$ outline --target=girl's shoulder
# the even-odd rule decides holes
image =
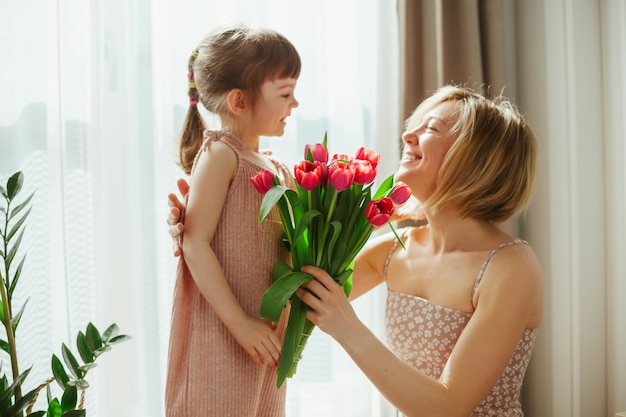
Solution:
[[[219,181],[220,178],[229,183],[234,177],[236,173],[238,165],[238,156],[234,149],[226,142],[218,139],[210,142],[206,141],[195,158],[190,178],[191,183],[199,181],[204,182],[208,181],[211,182]]]

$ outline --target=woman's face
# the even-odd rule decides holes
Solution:
[[[435,189],[438,174],[446,154],[456,139],[451,130],[458,118],[456,101],[447,101],[438,105],[426,114],[422,120],[417,121],[417,125],[408,126],[402,137],[404,144],[404,150],[400,164],[394,178],[398,181],[402,181],[410,187],[414,196],[420,201],[426,201]]]

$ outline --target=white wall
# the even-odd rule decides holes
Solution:
[[[616,411],[626,410],[626,326],[618,318],[626,316],[626,234],[625,215],[626,178],[624,145],[626,112],[626,6],[623,0],[527,0],[517,2],[519,101],[540,141],[541,159],[540,185],[535,201],[522,224],[522,233],[535,247],[542,263],[546,280],[546,319],[540,331],[537,346],[529,369],[524,398],[528,417],[556,416],[593,417],[613,416]]]

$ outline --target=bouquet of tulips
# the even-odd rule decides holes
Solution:
[[[312,279],[310,275],[300,272],[300,268],[306,265],[314,265],[327,271],[343,288],[347,296],[350,292],[352,268],[355,257],[367,241],[374,229],[387,223],[398,239],[396,232],[389,220],[394,210],[394,203],[403,204],[410,196],[410,189],[401,182],[394,184],[393,175],[386,178],[372,197],[372,188],[380,155],[363,147],[359,148],[354,158],[337,154],[329,160],[326,134],[322,143],[305,146],[305,159],[294,166],[296,191],[281,185],[277,175],[264,169],[251,178],[251,182],[260,193],[264,194],[259,215],[259,223],[263,220],[274,206],[278,207],[285,234],[285,239],[290,251],[292,266],[281,262],[275,265],[272,272],[273,283],[264,294],[261,305],[261,315],[275,322],[279,320],[282,311],[290,300],[291,304],[278,371],[277,386],[281,386],[285,379],[294,375],[303,350],[314,326],[305,316],[308,307],[293,293],[304,283]]]

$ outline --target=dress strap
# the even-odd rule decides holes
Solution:
[[[289,169],[284,163],[274,156],[271,150],[263,150],[259,152],[264,156],[273,164],[277,171],[279,178],[283,184],[287,187],[296,190],[295,181]]]
[[[527,241],[520,239],[513,239],[515,240],[508,241],[501,244],[496,248],[491,251],[483,263],[479,272],[476,279],[474,286],[472,290],[471,299],[473,299],[476,290],[481,281],[487,266],[490,261],[495,254],[504,248],[510,246],[517,244],[524,244],[528,245],[529,243]]]
[[[399,240],[395,238],[394,237],[392,246],[389,251],[386,259],[385,262],[383,270],[383,275],[385,282],[387,279],[387,274],[388,268],[391,258],[393,254],[397,249],[399,245]],[[405,227],[400,236],[400,239],[404,239],[404,238],[408,232],[409,227]]]
[[[227,139],[226,141],[230,146],[236,150],[241,151],[245,148],[242,143],[238,138],[231,134],[230,130],[227,128],[225,128],[221,130],[213,130],[205,129],[203,133],[203,142],[200,148],[196,154],[192,167],[191,173],[192,175],[194,171],[198,160],[201,153],[207,150],[210,144],[223,138]]]

